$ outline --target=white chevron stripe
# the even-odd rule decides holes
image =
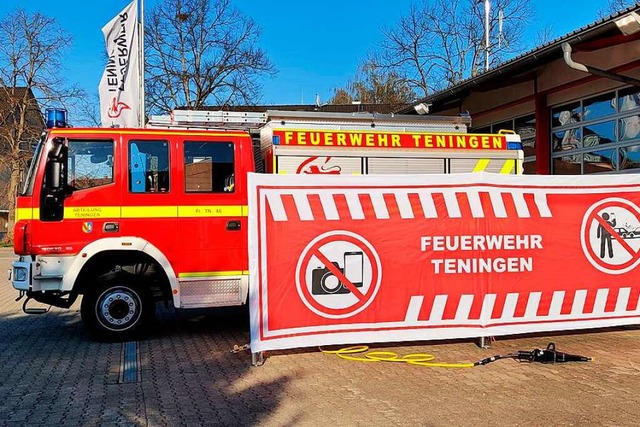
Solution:
[[[274,221],[287,221],[287,215],[285,211],[284,206],[282,202],[281,195],[271,192],[266,192],[266,197],[274,218]]]
[[[456,313],[455,318],[456,321],[465,321],[469,319],[470,310],[474,299],[474,295],[462,295],[459,302]]]
[[[378,219],[389,219],[390,217],[384,198],[383,193],[379,192],[371,192],[370,195],[376,217]]]
[[[308,197],[306,194],[299,192],[294,192],[293,196],[297,211],[299,216],[302,221],[310,221],[314,219],[310,204],[309,203]]]
[[[412,296],[410,300],[408,309],[407,310],[405,318],[405,322],[413,322],[417,321],[424,298],[424,296]]]
[[[448,296],[446,295],[436,295],[434,299],[433,306],[431,311],[429,321],[439,321],[443,319],[443,315]]]
[[[486,325],[491,321],[491,317],[497,296],[496,294],[486,294],[483,302],[480,319],[482,325]]]
[[[506,218],[507,216],[506,210],[503,199],[503,194],[498,191],[490,191],[489,193],[492,206],[496,217],[501,218]]]
[[[539,307],[542,294],[541,292],[531,292],[529,296],[526,307],[524,317],[526,319],[532,319],[537,317],[537,311]]]
[[[447,191],[443,193],[444,199],[449,218],[460,218],[461,216],[460,208],[458,202],[455,192]]]
[[[363,210],[357,194],[357,193],[350,192],[345,194],[347,203],[352,219],[357,220],[363,219],[365,218]]]
[[[539,211],[541,217],[552,217],[552,215],[547,203],[547,195],[543,193],[537,192],[535,193],[534,194],[534,200]]]
[[[550,306],[549,315],[551,317],[559,316],[561,312],[563,303],[565,297],[566,291],[555,291],[553,294]]]
[[[325,216],[327,220],[339,220],[340,218],[335,201],[332,194],[324,192],[319,193],[321,203]]]
[[[524,197],[524,193],[520,192],[511,192],[517,213],[518,217],[525,218],[530,218],[530,213]]]
[[[419,197],[425,217],[428,218],[437,218],[437,213],[433,199],[432,194],[424,192],[419,192]]]
[[[468,198],[472,215],[475,218],[484,218],[484,213],[480,198],[478,191],[470,191],[466,193]]]
[[[631,290],[631,288],[620,288],[618,293],[618,297],[616,302],[615,311],[617,313],[621,313],[625,311],[628,304]]]
[[[397,192],[399,193],[395,193],[395,199],[398,206],[401,218],[408,219],[413,219],[415,216],[410,202],[408,197],[408,193],[404,193]]]
[[[593,311],[594,314],[604,314],[608,295],[609,293],[609,289],[599,289],[596,294],[596,296]]]
[[[514,319],[515,309],[518,301],[519,295],[518,293],[508,293],[505,298],[505,302],[502,314],[501,319]]]
[[[571,312],[572,315],[579,315],[583,314],[587,294],[587,290],[577,290],[575,294]]]

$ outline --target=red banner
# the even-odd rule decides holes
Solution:
[[[293,176],[252,175],[249,202],[251,278],[250,288],[252,351],[330,344],[459,338],[599,327],[640,323],[639,303],[640,285],[640,187],[638,177],[629,175],[589,177],[510,176],[479,174],[419,176]]]
[[[284,146],[308,146],[366,148],[440,149],[507,150],[507,141],[520,142],[519,136],[515,135],[444,133],[405,132],[375,131],[339,131],[283,130],[273,129],[274,144]]]

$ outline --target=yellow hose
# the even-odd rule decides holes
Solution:
[[[355,346],[347,347],[336,350],[326,350],[320,347],[321,352],[325,354],[333,354],[343,359],[347,360],[363,362],[398,362],[421,366],[451,368],[470,368],[474,366],[474,363],[454,363],[432,362],[435,358],[433,354],[419,353],[408,354],[401,357],[396,353],[388,351],[373,351],[367,352],[370,347],[363,345]],[[361,354],[361,356],[353,356],[357,354]]]

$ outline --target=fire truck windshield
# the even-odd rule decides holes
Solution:
[[[44,144],[46,140],[46,133],[41,136],[41,137],[37,144],[35,149],[33,158],[31,159],[27,175],[25,180],[23,189],[20,195],[23,196],[28,196],[32,195],[37,167],[40,162],[40,158],[42,153]]]

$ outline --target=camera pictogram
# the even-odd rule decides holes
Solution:
[[[327,266],[314,268],[312,272],[312,280],[311,293],[314,295],[345,294],[352,293],[348,288]],[[343,265],[341,268],[339,263],[335,261],[331,262],[339,272],[343,274],[347,280],[357,288],[363,287],[363,251],[344,252]]]

